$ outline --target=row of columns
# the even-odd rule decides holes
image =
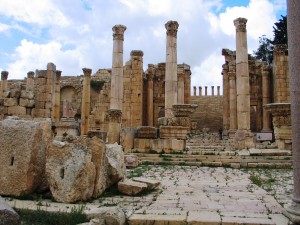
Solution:
[[[247,40],[246,27],[247,19],[243,18],[237,18],[234,22],[236,29],[236,61],[230,61],[223,65],[222,76],[223,74],[223,129],[228,131],[233,134],[237,131],[245,133],[250,133],[250,93],[249,70],[248,59]],[[270,92],[270,70],[268,64],[262,64],[261,68],[262,80],[262,93],[263,105],[270,103],[271,99]],[[271,130],[270,114],[267,110],[263,109],[263,127],[262,132],[270,132]],[[225,50],[225,55],[228,54]]]
[[[197,88],[195,85],[193,88],[193,96],[197,96]],[[198,87],[199,91],[199,96],[203,96],[202,93],[202,86],[200,86]],[[211,96],[215,96],[214,91],[214,86],[211,86]],[[209,87],[205,86],[205,91],[204,96],[208,96],[208,88]],[[220,86],[217,86],[217,96],[220,96]]]

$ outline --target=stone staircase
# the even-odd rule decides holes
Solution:
[[[192,136],[188,141],[187,139],[187,150],[182,153],[165,154],[165,153],[156,154],[154,150],[148,153],[130,153],[137,156],[141,163],[146,164],[175,165],[206,166],[219,167],[217,166],[237,168],[257,168],[255,167],[264,168],[292,168],[292,158],[290,150],[280,150],[270,143],[260,143],[255,147],[257,148],[238,150],[234,148],[234,140],[220,140],[218,133],[205,133]]]

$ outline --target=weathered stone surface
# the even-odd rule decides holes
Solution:
[[[139,161],[137,156],[135,155],[125,155],[125,160],[126,168],[134,168],[138,166],[139,165]]]
[[[124,158],[124,153],[122,149],[122,146],[117,144],[107,144],[106,147],[106,157],[108,161],[107,182],[107,187],[109,187],[114,184],[123,179],[126,177],[126,168]]]
[[[26,115],[26,108],[21,106],[10,106],[12,107],[8,107],[8,115],[20,116],[25,115]]]
[[[19,102],[19,105],[25,107],[30,107],[30,108],[34,107],[35,103],[35,101],[31,99],[25,99],[21,98]]]
[[[30,100],[34,99],[34,92],[32,91],[28,91],[22,90],[21,93],[21,98],[25,99],[29,99]]]
[[[136,133],[136,129],[130,128],[123,128],[120,133],[120,146],[121,144],[125,153],[130,151],[133,147],[134,143],[134,138]]]
[[[104,225],[125,225],[126,219],[125,215],[121,208],[117,207],[100,207],[102,208],[93,209],[88,212],[87,215],[88,218],[91,219],[95,220],[96,219],[100,222],[101,219]]]
[[[147,185],[147,189],[152,190],[156,188],[160,185],[161,182],[157,180],[152,180],[147,178],[139,177],[135,177],[137,178],[133,178],[133,182],[134,181],[142,183],[145,183]]]
[[[18,196],[34,192],[43,182],[43,178],[45,162],[45,153],[48,143],[52,137],[50,120],[40,121],[28,121],[9,118],[0,122],[0,163],[1,167],[0,174],[0,194],[5,195],[11,195]]]
[[[126,195],[133,196],[138,194],[145,190],[147,188],[147,184],[139,182],[137,182],[129,180],[124,180],[126,181],[120,181],[118,184],[118,190],[122,193]]]
[[[19,216],[0,196],[0,225],[19,225],[21,221]]]
[[[169,139],[135,139],[134,142],[134,149],[138,150],[140,152],[147,152],[150,150],[154,150],[158,152],[158,153],[163,151],[167,153],[178,152],[182,152],[185,148],[185,140]]]
[[[160,129],[160,138],[174,138],[181,139],[185,140],[186,139],[188,134],[190,130],[190,128],[189,127],[175,126],[161,126]]]
[[[91,139],[89,138],[79,137],[73,139],[73,143],[62,142],[54,141],[47,154],[46,170],[51,192],[55,200],[61,202],[75,202],[80,200],[85,201],[92,197],[96,197],[103,193],[106,187],[106,183],[105,170],[106,166],[105,157],[105,147],[103,141],[95,137]]]
[[[17,106],[18,105],[17,100],[16,98],[5,98],[4,101],[4,106],[10,107],[11,106]]]
[[[156,139],[157,137],[157,128],[148,126],[142,126],[144,127],[139,127],[137,130],[137,132],[136,137],[139,138],[143,138]]]

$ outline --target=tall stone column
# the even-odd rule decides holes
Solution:
[[[53,115],[52,118],[53,122],[58,123],[60,120],[60,87],[61,71],[58,71],[57,69],[56,73],[55,84],[54,90],[54,94],[53,111],[52,110]]]
[[[34,73],[33,71],[29,71],[27,74],[26,89],[26,91],[33,91],[34,89]]]
[[[82,99],[81,116],[81,135],[87,135],[87,134],[89,130],[89,123],[90,105],[90,82],[92,70],[87,68],[84,68],[82,69],[84,74],[83,79]]]
[[[207,86],[205,86],[205,95],[206,97],[208,93],[207,90]]]
[[[202,96],[202,86],[199,86],[199,96]]]
[[[193,96],[196,96],[196,89],[197,91],[196,86],[193,87],[194,91],[194,92]]]
[[[191,104],[191,73],[190,66],[186,64],[184,64],[184,104]]]
[[[247,40],[247,36],[246,27],[247,19],[243,18],[237,18],[234,22],[236,29],[236,83],[237,105],[237,120],[238,130],[245,133],[250,131],[250,95],[249,78],[248,57]]]
[[[299,31],[300,23],[300,0],[288,0],[287,3],[288,21],[287,19],[288,34],[289,58],[290,84],[291,109],[292,131],[292,136],[293,168],[294,187],[293,190],[292,203],[288,206],[287,211],[285,214],[290,217],[295,224],[300,224],[300,129],[299,131],[300,123],[300,88],[299,90],[300,82],[300,76],[299,78],[300,70],[300,29]]]
[[[177,104],[184,104],[184,69],[181,74],[180,72],[178,75],[178,99]]]
[[[147,124],[148,126],[152,126],[154,125],[153,122],[153,81],[155,72],[155,68],[153,64],[148,64],[148,69],[147,86]]]
[[[230,103],[229,101],[230,121],[230,127],[229,129],[230,133],[234,133],[236,131],[237,127],[237,110],[236,87],[236,76],[234,72],[230,72],[228,73],[229,81],[229,95]]]
[[[6,98],[7,93],[8,83],[7,78],[8,80],[8,73],[9,75],[8,71],[2,71],[1,74],[1,87],[0,98]]]
[[[127,27],[123,25],[116,25],[112,28],[113,32],[113,57],[112,62],[111,85],[110,108],[107,113],[109,121],[108,128],[108,142],[111,143],[116,143],[114,142],[120,143],[120,135],[122,115],[122,111],[123,103],[122,105],[123,95],[123,51],[124,33]]]
[[[211,86],[211,95],[214,96],[214,86]]]
[[[267,64],[263,64],[261,68],[262,78],[262,102],[263,106],[270,103],[271,102],[270,93],[270,68],[268,64],[266,63]],[[270,111],[263,108],[263,128],[261,132],[272,132],[271,127],[271,120]]]
[[[223,63],[223,68],[222,72],[223,78],[223,130],[229,130],[229,123],[230,119],[229,108],[229,89],[230,91],[229,84],[229,79],[228,72],[229,68],[228,65],[224,64]]]
[[[167,30],[166,52],[166,62],[165,83],[165,117],[169,118],[174,117],[172,110],[172,105],[177,105],[178,101],[177,96],[177,62],[177,33],[179,25],[177,21],[169,21],[164,25]]]

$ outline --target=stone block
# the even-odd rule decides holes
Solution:
[[[29,121],[13,119],[10,118],[0,121],[0,162],[1,167],[0,174],[0,195],[8,195],[19,196],[32,193],[40,187],[44,183],[43,176],[44,178],[46,148],[51,140],[52,136],[50,120],[40,121]]]
[[[4,101],[4,106],[10,107],[11,106],[17,106],[18,104],[18,102],[16,98],[5,98]]]
[[[189,127],[176,126],[160,126],[160,138],[169,138],[182,139],[186,139],[188,134],[190,130]]]
[[[155,127],[147,126],[141,126],[143,127],[138,127],[137,130],[136,137],[138,138],[155,139],[157,138],[157,129]]]
[[[20,98],[20,100],[19,105],[23,107],[33,108],[35,105],[35,101],[31,99],[26,99]]]
[[[147,189],[152,190],[158,187],[161,183],[161,182],[157,180],[152,180],[147,178],[139,177],[135,177],[137,178],[133,178],[132,180],[137,182],[144,183],[147,185]]]
[[[0,114],[4,115],[7,114],[7,107],[1,106],[0,107]]]
[[[18,115],[16,116],[21,115],[19,116],[23,115],[26,115],[26,108],[21,106],[10,106],[12,107],[8,107],[8,115]]]
[[[219,213],[218,212],[208,211],[190,211],[187,218],[187,224],[192,225],[217,225],[221,224],[221,217]]]
[[[50,110],[48,109],[39,109],[33,108],[32,111],[32,117],[37,118],[50,118],[51,114],[50,115]]]
[[[32,91],[28,91],[22,90],[21,93],[21,98],[26,99],[34,99],[34,92]]]
[[[120,144],[121,144],[123,148],[125,153],[130,152],[134,145],[134,138],[136,133],[136,129],[130,128],[123,128],[120,133]]]
[[[123,160],[125,160],[126,168],[135,168],[139,165],[139,161],[137,156],[135,155],[125,155],[125,159]]]
[[[154,150],[158,152],[159,153],[163,151],[167,153],[178,152],[182,152],[185,148],[185,140],[169,139],[134,139],[134,149],[136,149],[141,152],[147,153],[150,150]]]
[[[147,184],[133,181],[131,180],[124,180],[126,181],[122,181],[118,182],[118,191],[126,195],[133,196],[138,194],[147,189]]]
[[[10,90],[10,98],[20,98],[21,94],[21,91],[18,89],[12,89],[14,90]]]
[[[38,109],[45,109],[45,102],[43,101],[35,101],[35,108]]]

